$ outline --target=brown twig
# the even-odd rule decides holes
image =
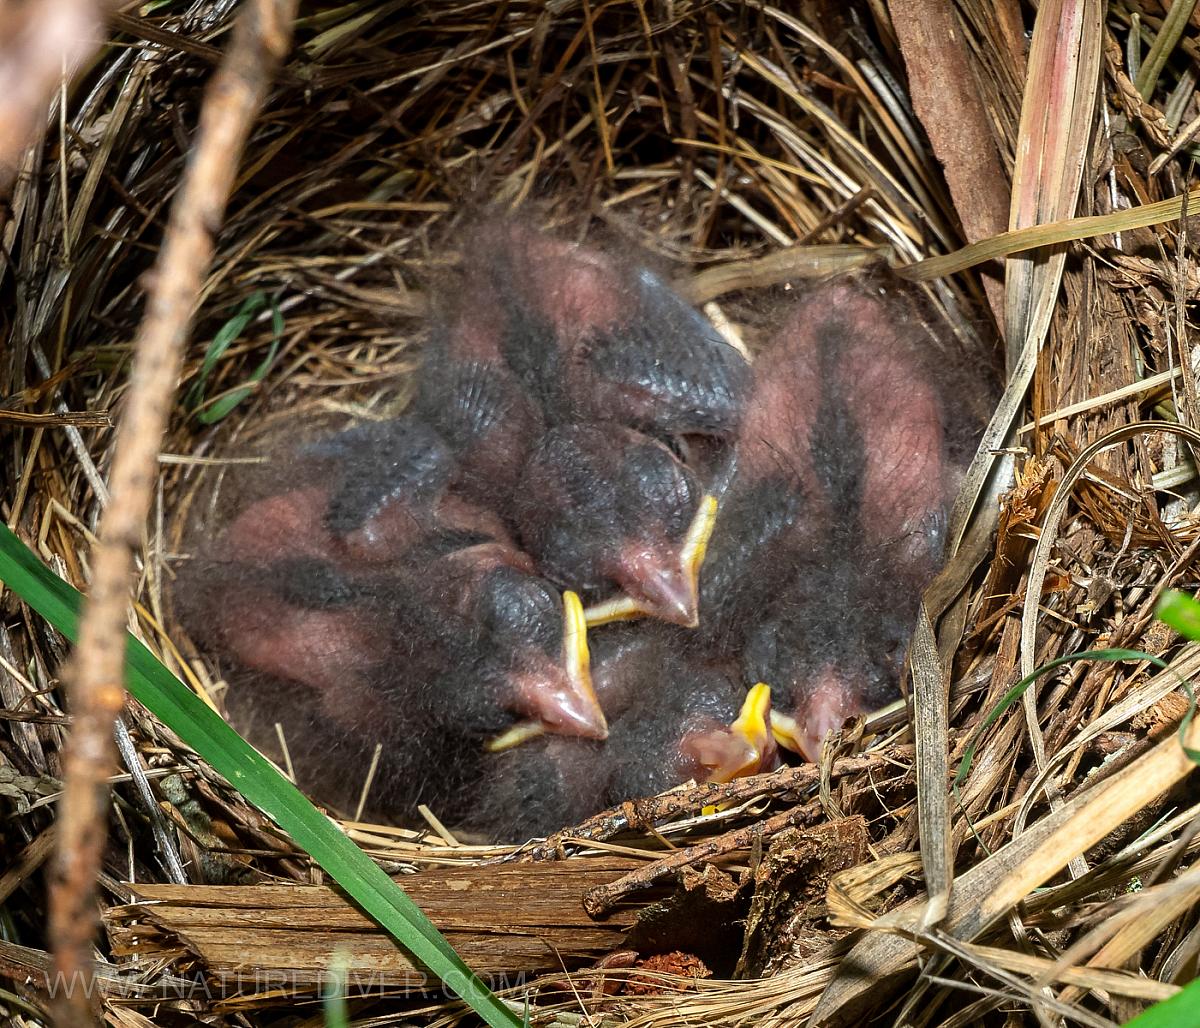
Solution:
[[[665,876],[702,860],[710,860],[721,855],[744,849],[785,829],[812,819],[820,814],[821,806],[819,800],[812,801],[784,811],[774,816],[687,848],[673,851],[666,857],[637,869],[610,883],[594,887],[585,894],[583,904],[585,910],[593,919],[601,916],[629,893],[651,886]]]
[[[8,423],[20,425],[48,427],[66,426],[107,428],[113,423],[108,411],[51,413],[0,410],[0,423]]]
[[[810,789],[819,782],[820,767],[807,763],[769,773],[745,777],[726,783],[707,783],[684,789],[678,789],[650,798],[628,802],[595,815],[576,826],[556,833],[530,851],[520,851],[505,858],[537,861],[558,859],[563,847],[570,843],[604,841],[624,831],[696,814],[708,806],[728,807],[765,796],[778,797]],[[848,757],[835,762],[832,771],[833,778],[865,774],[901,758],[894,749],[889,756],[873,753]]]
[[[208,86],[195,145],[171,213],[164,243],[153,275],[145,315],[135,345],[135,358],[124,412],[118,431],[110,482],[112,500],[101,521],[90,594],[81,623],[78,647],[69,675],[74,725],[64,758],[65,783],[60,812],[60,837],[50,897],[50,933],[61,981],[81,986],[65,989],[58,1011],[59,1024],[90,1024],[91,945],[95,929],[94,890],[107,833],[107,778],[113,763],[113,723],[125,703],[122,682],[131,575],[151,501],[157,458],[180,372],[189,323],[214,247],[214,238],[235,180],[238,160],[274,70],[289,49],[295,0],[254,0],[241,14],[227,55]]]

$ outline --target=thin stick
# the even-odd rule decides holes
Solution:
[[[60,1025],[91,1024],[92,944],[96,926],[95,883],[107,836],[108,779],[114,764],[112,725],[124,705],[123,670],[134,553],[141,542],[152,497],[158,454],[179,378],[189,322],[213,251],[215,230],[221,222],[242,150],[274,70],[289,48],[295,0],[251,0],[238,21],[229,50],[206,91],[195,148],[188,163],[153,275],[145,314],[134,349],[134,364],[116,441],[110,481],[111,500],[101,520],[90,594],[81,619],[78,648],[67,674],[74,724],[64,756],[65,784],[60,808],[58,848],[50,892],[50,935],[61,980],[72,985],[57,1002]]]
[[[274,727],[277,739],[279,743],[287,778],[295,784],[296,778],[285,733],[281,722],[275,722]]]
[[[354,820],[361,821],[366,802],[375,776],[377,772],[382,752],[382,744],[377,742],[356,806]]]
[[[727,853],[750,848],[755,842],[769,838],[785,829],[812,820],[820,811],[819,801],[813,800],[765,819],[689,847],[673,851],[670,855],[630,872],[613,882],[592,888],[584,896],[583,905],[589,916],[596,918],[608,912],[613,906],[630,893],[650,886],[678,870],[704,860],[710,860]]]

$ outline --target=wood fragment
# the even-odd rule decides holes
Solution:
[[[198,958],[210,986],[225,998],[271,990],[309,994],[327,982],[335,952],[349,953],[348,980],[356,989],[418,991],[434,988],[438,982],[369,917],[331,888],[320,886],[178,886],[149,884],[132,886],[133,902],[106,910],[105,923],[114,952],[126,972],[142,966],[185,966]],[[581,904],[581,894],[639,866],[635,860],[599,857],[546,863],[464,867],[403,876],[400,883],[476,973],[495,986],[517,984],[539,971],[553,971],[590,962],[624,945],[627,932],[636,920],[636,909],[625,905],[600,925],[588,917]]]
[[[591,888],[584,898],[584,909],[593,917],[603,917],[620,901],[633,892],[651,887],[669,875],[702,860],[708,860],[740,850],[748,849],[780,831],[812,821],[821,809],[819,801],[811,801],[761,821],[689,847],[674,851],[668,856],[630,872],[616,881]]]
[[[557,858],[566,844],[603,841],[628,830],[650,826],[667,819],[696,814],[708,807],[729,807],[763,796],[784,797],[810,789],[818,783],[821,771],[815,764],[805,764],[781,768],[773,773],[745,777],[726,783],[707,783],[687,788],[676,789],[656,797],[632,801],[596,815],[579,825],[559,832],[527,851],[519,850],[503,859],[552,860]],[[834,761],[831,771],[832,779],[872,772],[911,756],[907,748],[892,750],[890,758],[879,753],[869,753],[840,758]]]

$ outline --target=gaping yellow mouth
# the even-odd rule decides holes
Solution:
[[[581,600],[575,592],[568,591],[563,593],[563,631],[559,663],[547,659],[544,664],[516,675],[517,708],[531,719],[515,725],[487,743],[484,747],[490,752],[501,752],[547,732],[603,740],[608,736],[607,721],[592,686],[586,621]]]
[[[677,570],[672,571],[670,577],[682,583],[669,590],[670,599],[657,604],[623,594],[589,607],[586,611],[586,622],[588,627],[645,617],[654,617],[688,627],[696,627],[699,622],[700,575],[715,525],[719,506],[717,496],[707,493],[702,498],[679,549],[679,565]]]
[[[737,717],[730,726],[729,735],[736,745],[729,747],[727,759],[710,771],[707,781],[722,783],[760,771],[772,762],[774,743],[771,733],[771,694],[769,686],[759,682],[747,693]]]

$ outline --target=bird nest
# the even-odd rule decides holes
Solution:
[[[910,654],[905,703],[854,723],[827,744],[820,761],[720,785],[689,786],[609,810],[532,846],[469,846],[438,822],[404,828],[343,820],[345,832],[405,885],[473,968],[541,1023],[965,1024],[1042,1016],[1100,1026],[1120,1022],[1194,978],[1200,937],[1195,798],[1180,786],[1191,767],[1177,740],[1200,650],[1153,617],[1165,589],[1189,583],[1195,550],[1196,463],[1185,432],[1198,410],[1187,318],[1198,282],[1179,205],[1122,221],[1118,212],[1180,197],[1194,148],[1198,27],[1182,0],[1036,5],[1070,46],[1038,48],[1033,5],[884,3],[771,5],[614,1],[398,4],[369,0],[303,13],[242,159],[196,315],[138,564],[133,630],[198,695],[220,708],[224,684],[172,619],[169,587],[192,542],[185,530],[216,480],[264,438],[403,410],[420,353],[427,284],[465,212],[502,205],[579,235],[603,227],[636,239],[715,323],[754,346],[769,291],[879,261],[916,280],[955,325],[1006,355],[1011,385],[955,511],[950,562],[926,595]],[[204,96],[237,12],[228,0],[121,7],[109,43],[55,104],[44,140],[30,153],[3,221],[5,519],[45,563],[84,592],[143,299]],[[142,708],[130,703],[111,804],[96,1001],[110,1023],[266,1024],[311,1010],[337,965],[361,1023],[461,1018],[465,1009],[325,883],[314,861]],[[48,1001],[45,877],[71,711],[59,683],[65,641],[9,592],[0,637],[0,795],[4,797],[0,1009],[15,1022],[36,1024]],[[1018,228],[1084,214],[1114,217],[1040,236],[1015,234],[959,252],[1010,227]],[[1021,692],[1016,683],[1065,655],[1108,650],[1057,665]]]

